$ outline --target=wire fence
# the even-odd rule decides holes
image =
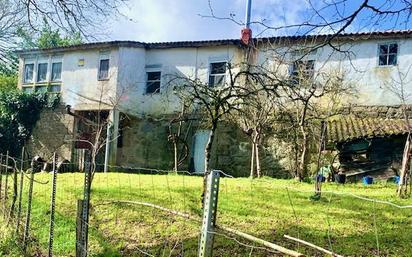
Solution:
[[[221,171],[209,173],[206,185],[202,175],[181,171],[177,172],[137,167],[110,166],[120,172],[95,173],[92,179],[87,220],[82,212],[85,189],[85,173],[62,173],[65,164],[57,165],[52,156],[48,158],[50,165],[7,155],[0,155],[0,203],[2,221],[14,229],[20,251],[40,256],[283,256],[407,256],[412,243],[412,200],[395,199],[394,189],[397,185],[381,184],[369,187],[329,184],[323,186],[322,197],[316,201],[309,199],[314,194],[313,185],[287,180],[234,178]],[[86,248],[81,234],[87,224]],[[46,167],[52,172],[39,172]]]

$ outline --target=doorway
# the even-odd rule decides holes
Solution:
[[[209,130],[200,130],[195,133],[193,143],[194,141],[193,154],[193,158],[194,170],[195,172],[204,173],[205,167],[205,151],[207,143],[208,143],[210,132]]]

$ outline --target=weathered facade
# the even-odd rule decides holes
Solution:
[[[47,91],[61,94],[62,106],[70,105],[74,112],[107,110],[111,112],[110,118],[113,122],[113,130],[119,135],[110,139],[110,147],[106,150],[110,156],[110,165],[116,166],[169,169],[173,168],[173,149],[168,137],[169,117],[180,109],[179,99],[173,94],[173,87],[169,85],[170,76],[181,76],[206,82],[211,78],[213,64],[227,62],[238,64],[244,60],[245,46],[238,40],[149,43],[122,41],[95,43],[49,49],[20,51],[19,87],[26,91]],[[313,62],[314,72],[340,72],[344,75],[345,83],[353,84],[357,91],[356,96],[345,100],[353,109],[374,106],[377,111],[370,111],[370,116],[390,118],[399,116],[399,110],[395,107],[401,103],[391,87],[403,75],[403,81],[411,81],[412,75],[406,72],[412,64],[412,31],[396,31],[355,34],[346,34],[338,37],[337,42],[345,52],[338,52],[326,45],[303,57],[304,60]],[[53,112],[44,112],[28,145],[31,152],[48,154],[57,150],[62,158],[75,162],[77,151],[74,142],[79,135],[76,118],[67,114],[63,107]],[[233,174],[248,175],[250,152],[249,140],[240,129],[234,129],[229,125],[222,125],[219,130],[212,156],[212,167],[222,169]],[[300,53],[292,55],[290,49],[298,50],[303,46],[313,45],[329,36],[306,36],[304,37],[279,37],[254,40],[254,64],[265,64],[278,66],[278,70],[286,76],[290,73],[290,64]],[[188,158],[182,168],[200,172],[207,132],[201,126],[191,125],[187,130]],[[277,141],[268,136],[262,160],[269,175],[285,164],[283,153],[276,145]],[[412,92],[410,85],[404,85],[407,94]],[[389,49],[384,54],[382,49]]]

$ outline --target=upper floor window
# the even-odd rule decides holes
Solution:
[[[52,63],[52,70],[51,77],[51,81],[59,81],[61,80],[62,64],[61,62],[54,62],[56,63]]]
[[[160,93],[161,79],[161,72],[159,71],[153,71],[151,72],[147,72],[147,77],[146,90],[146,94]]]
[[[296,61],[291,64],[290,71],[290,76],[292,80],[292,83],[297,84],[303,83],[306,81],[310,81],[313,79],[314,75],[314,65],[315,61],[313,60],[298,60],[300,61]]]
[[[25,64],[24,69],[24,77],[23,82],[25,83],[29,83],[33,82],[34,65],[33,63],[29,64]]]
[[[214,87],[223,86],[225,82],[226,74],[226,69],[227,63],[225,62],[216,62],[210,64],[209,81],[209,87]]]
[[[48,63],[39,63],[37,67],[37,82],[45,82],[47,79],[47,75]]]
[[[398,46],[398,44],[396,43],[391,43],[389,44],[381,44],[377,47],[379,47],[379,66],[397,65]]]
[[[109,59],[101,59],[99,65],[98,79],[100,80],[104,80],[109,78]]]

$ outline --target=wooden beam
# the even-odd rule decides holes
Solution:
[[[323,248],[308,242],[297,238],[291,237],[293,236],[284,235],[285,238],[295,241],[310,247],[315,249],[332,256],[335,257],[344,257],[341,255],[339,255],[332,252]]]
[[[264,240],[253,236],[243,232],[237,230],[222,226],[216,225],[215,227],[227,233],[235,235],[241,237],[245,239],[262,245],[266,247],[290,256],[295,257],[305,257],[305,255],[295,251],[285,248],[281,246]],[[109,200],[105,203],[113,203],[134,204],[154,208],[182,217],[188,219],[196,221],[200,223],[202,221],[198,218],[190,215],[186,213],[181,212],[167,208],[155,204],[144,202],[135,201],[119,200]]]
[[[264,245],[264,246],[290,256],[297,257],[303,257],[306,256],[302,254],[293,250],[288,249],[281,246],[264,240],[245,233],[240,231],[239,231],[229,228],[216,225],[216,227],[222,230],[238,236],[246,239],[250,241]]]

